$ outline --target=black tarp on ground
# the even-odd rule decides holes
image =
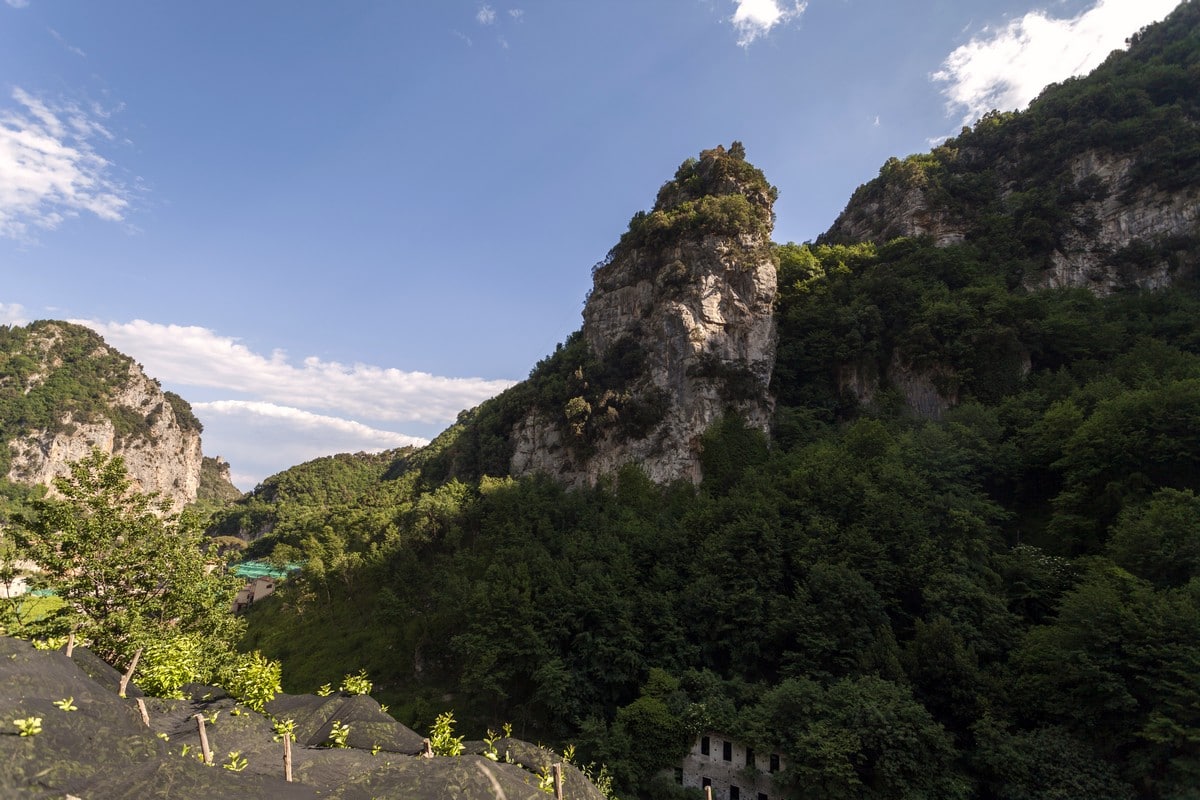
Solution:
[[[91,799],[170,798],[174,800],[206,800],[223,797],[270,797],[285,800],[309,800],[317,796],[311,788],[259,776],[246,776],[169,755],[168,746],[143,724],[133,699],[120,699],[115,692],[95,681],[61,652],[39,652],[26,642],[0,637],[0,758],[0,786],[6,790],[5,798],[61,798],[67,795]],[[13,720],[40,716],[43,730],[35,736],[20,737]],[[62,710],[54,701],[72,698],[76,711]]]
[[[283,800],[484,800],[545,800],[536,774],[555,757],[548,751],[517,740],[502,740],[499,762],[476,755],[427,759],[403,754],[402,748],[414,752],[422,750],[422,738],[390,718],[368,697],[279,696],[270,706],[283,716],[296,719],[299,733],[303,722],[305,741],[326,741],[333,719],[352,726],[348,742],[363,748],[329,749],[293,745],[293,783],[283,782],[283,744],[274,740],[272,720],[241,707],[216,687],[188,687],[195,697],[183,700],[144,699],[152,725],[144,726],[134,700],[117,698],[111,670],[106,673],[85,650],[78,650],[99,682],[60,652],[38,652],[27,643],[0,636],[0,798],[61,798],[71,795],[89,800],[272,798]],[[568,764],[564,795],[571,800],[602,800],[600,793]],[[196,757],[200,750],[195,714],[203,714],[215,765],[206,767]],[[21,738],[13,720],[41,716],[42,733]],[[246,763],[239,772],[222,768],[233,751]],[[62,711],[53,701],[72,698],[77,711]],[[518,763],[504,763],[505,753]]]
[[[350,696],[339,694],[323,696],[310,695],[280,695],[266,705],[266,711],[277,719],[294,719],[297,743],[314,747],[327,743],[334,721],[351,729],[346,743],[353,748],[370,750],[376,747],[385,752],[419,755],[423,749],[423,737],[393,719],[382,711],[378,703],[368,696]]]
[[[544,771],[550,769],[552,764],[562,762],[562,758],[551,750],[519,740],[510,738],[501,738],[494,743],[498,761],[515,764],[529,771],[540,774]],[[563,763],[564,796],[576,800],[607,800],[577,767],[571,764]],[[485,743],[479,742],[466,743],[468,752],[483,754],[486,750]]]

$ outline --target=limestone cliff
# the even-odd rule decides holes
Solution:
[[[1195,62],[1200,3],[1182,3],[1163,21],[1131,36],[1128,50],[1114,52],[1089,75],[1050,85],[1022,112],[992,112],[930,152],[886,161],[878,177],[859,188],[832,227],[820,240],[831,243],[882,242],[901,236],[927,236],[940,247],[961,243],[983,249],[1011,285],[1033,289],[1078,286],[1102,295],[1122,289],[1159,289],[1195,272],[1200,262],[1200,75]]]
[[[5,445],[2,461],[7,480],[27,485],[50,485],[56,476],[66,474],[68,463],[84,456],[94,447],[122,457],[136,486],[144,492],[159,492],[180,506],[196,500],[202,462],[200,425],[183,399],[162,390],[134,361],[112,349],[93,331],[70,323],[42,321],[23,328],[4,328],[0,346],[0,435]]]
[[[774,404],[768,392],[775,354],[775,333],[772,311],[776,290],[776,266],[770,241],[775,193],[759,170],[747,163],[740,143],[716,148],[683,163],[673,180],[662,186],[652,212],[636,214],[627,233],[594,272],[594,286],[583,311],[582,336],[591,355],[599,364],[625,363],[620,386],[591,386],[582,370],[575,375],[581,389],[559,413],[537,408],[528,412],[512,427],[512,474],[546,473],[573,485],[589,484],[631,462],[639,465],[654,481],[700,480],[700,438],[713,422],[729,412],[741,416],[749,426],[766,431]],[[620,424],[636,411],[640,424]]]
[[[1068,159],[1048,212],[1039,209],[1031,221],[1022,220],[1021,232],[1044,225],[1044,233],[1032,241],[1026,255],[1041,267],[1028,270],[1022,281],[1027,288],[1086,288],[1099,294],[1130,288],[1151,289],[1167,286],[1178,276],[1196,269],[1194,246],[1200,235],[1200,186],[1177,187],[1170,191],[1137,180],[1140,153],[1088,149]],[[844,242],[871,241],[878,243],[900,236],[928,236],[939,246],[966,243],[982,236],[979,219],[990,214],[1015,218],[1030,210],[1020,207],[1032,193],[1046,191],[1037,181],[1022,174],[1021,164],[1004,159],[989,165],[987,184],[994,193],[973,204],[957,203],[930,172],[940,170],[914,159],[904,163],[893,159],[882,169],[880,177],[857,193],[822,240]],[[956,161],[970,156],[952,152],[948,157]]]

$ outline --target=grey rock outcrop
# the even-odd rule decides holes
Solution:
[[[1069,167],[1075,189],[1085,188],[1089,197],[1073,206],[1070,213],[1071,225],[1060,236],[1061,246],[1050,255],[1051,266],[1026,284],[1032,288],[1055,287],[1085,287],[1102,294],[1124,288],[1156,289],[1171,285],[1174,276],[1171,262],[1161,254],[1152,256],[1143,263],[1132,263],[1119,257],[1121,251],[1139,243],[1149,246],[1176,238],[1196,235],[1200,230],[1200,193],[1195,188],[1182,192],[1164,192],[1149,186],[1135,189],[1130,197],[1124,196],[1130,187],[1129,174],[1136,161],[1133,157],[1089,151],[1073,161]]]
[[[1198,264],[1172,256],[1170,243],[1200,237],[1200,186],[1168,192],[1151,185],[1136,186],[1131,175],[1139,154],[1086,150],[1072,159],[1065,170],[1069,187],[1063,201],[1064,216],[1053,231],[1057,246],[1045,254],[1046,268],[1028,273],[1023,284],[1028,288],[1086,288],[1100,295],[1127,288],[1154,289],[1171,285],[1180,272],[1194,271]],[[933,199],[921,167],[891,159],[874,182],[861,187],[821,241],[881,243],[900,236],[929,236],[938,247],[970,241],[972,212],[952,212]],[[1013,195],[1031,187],[1022,185],[1019,165],[1002,161],[991,165],[996,178],[996,196],[1004,205]],[[969,159],[973,156],[966,151],[956,157]]]
[[[6,432],[9,455],[8,480],[19,484],[51,486],[54,478],[68,473],[68,464],[87,455],[93,447],[123,458],[136,488],[144,492],[158,492],[175,503],[177,508],[196,500],[202,461],[200,429],[194,419],[180,420],[175,402],[130,359],[109,347],[93,333],[68,323],[34,323],[22,354],[40,360],[35,371],[24,379],[22,386],[12,385],[17,379],[10,377],[3,389],[28,394],[66,366],[57,346],[68,338],[86,336],[94,340],[84,358],[116,365],[106,380],[100,397],[95,399],[96,408],[85,411],[70,407],[52,412],[53,424]]]
[[[722,147],[703,152],[699,160],[689,160],[660,192],[652,213],[635,216],[629,231],[594,273],[594,287],[583,310],[583,335],[592,353],[602,360],[622,348],[634,347],[643,355],[642,370],[625,392],[635,400],[654,404],[661,413],[643,435],[627,436],[610,427],[586,448],[577,447],[570,429],[540,411],[531,411],[513,427],[512,474],[544,472],[572,485],[590,484],[630,463],[638,464],[653,481],[664,482],[680,478],[700,481],[700,437],[717,420],[729,412],[739,415],[748,426],[766,431],[774,407],[768,389],[774,364],[776,342],[772,306],[776,293],[776,266],[770,241],[775,193],[758,170],[746,163],[739,144],[727,151]]]

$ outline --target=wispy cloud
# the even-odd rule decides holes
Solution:
[[[508,10],[508,14],[512,19],[517,20],[522,19],[525,13],[524,9],[517,8],[513,8]]]
[[[777,26],[788,22],[801,16],[807,7],[807,2],[801,1],[788,3],[777,0],[734,0],[737,6],[736,10],[730,20],[738,34],[738,46],[747,47],[757,39],[766,35]]]
[[[490,25],[494,23],[496,18],[496,11],[490,6],[485,4],[480,7],[476,14],[476,20],[481,25]]]
[[[376,452],[410,445],[419,446],[426,444],[428,440],[372,427],[352,420],[317,414],[293,407],[258,401],[223,400],[192,403],[193,410],[205,422],[204,443],[206,454],[220,455],[230,463],[233,482],[246,491],[281,469],[323,456],[341,452]]]
[[[25,309],[22,305],[13,303],[11,304],[0,303],[0,324],[9,325],[22,325],[27,323],[29,319]]]
[[[247,489],[270,474],[309,459],[338,452],[374,451],[425,442],[423,438],[387,429],[408,424],[436,432],[452,422],[458,413],[511,386],[513,381],[447,377],[363,364],[347,365],[310,356],[295,362],[280,350],[264,356],[236,340],[203,327],[159,324],[140,320],[125,323],[74,320],[95,330],[112,346],[141,363],[147,373],[190,400],[204,426],[204,449],[208,455],[222,455],[231,463],[237,485]],[[0,316],[23,321],[26,315],[21,305],[0,305]]]
[[[1166,16],[1181,0],[1098,0],[1093,6],[1076,16],[1062,19],[1051,18],[1045,10],[1032,11],[998,29],[986,29],[952,52],[932,78],[947,85],[943,89],[949,114],[962,113],[964,124],[970,124],[991,109],[1009,110],[1024,108],[1047,84],[1088,72],[1097,66],[1115,49],[1122,48],[1127,37],[1141,28]]]
[[[111,163],[95,150],[95,142],[112,140],[113,136],[99,121],[102,115],[73,103],[56,104],[37,98],[17,87],[10,95],[17,107],[0,108],[0,236],[17,239],[29,239],[36,230],[53,229],[65,219],[86,211],[108,221],[120,221],[129,205],[129,191],[109,176]]]
[[[29,0],[4,0],[8,5],[13,8],[20,9],[27,7],[29,4]]]
[[[139,360],[151,375],[173,384],[240,393],[263,401],[334,411],[344,415],[389,422],[444,423],[453,420],[457,413],[510,386],[512,381],[446,377],[363,364],[348,365],[309,356],[294,364],[281,350],[264,357],[234,339],[197,326],[164,325],[140,320],[125,323],[78,320],[101,334],[109,344]]]
[[[48,29],[54,39],[61,45],[70,52],[81,57],[86,58],[86,52],[80,48],[71,44],[56,30],[52,28]]]

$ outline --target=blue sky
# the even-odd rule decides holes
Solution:
[[[322,1],[0,0],[0,324],[51,318],[84,321],[192,404],[205,425],[204,452],[225,457],[244,490],[280,469],[326,453],[388,448],[433,437],[458,413],[517,380],[577,327],[594,265],[685,157],[737,138],[780,191],[775,240],[809,241],[830,226],[855,187],[873,177],[887,157],[923,151],[991,107],[1021,108],[1046,84],[1089,69],[1137,29],[1166,15],[1178,0],[788,0],[706,0]]]

